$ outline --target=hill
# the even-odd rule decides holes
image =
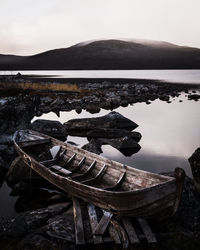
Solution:
[[[48,51],[31,56],[0,55],[0,70],[68,70],[96,70],[119,69],[200,69],[200,49],[188,47],[179,46],[171,43],[154,41],[128,39],[130,40],[103,40],[79,43],[68,48],[57,49]]]

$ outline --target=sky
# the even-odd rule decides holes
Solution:
[[[89,40],[106,39],[126,39],[133,38],[157,40],[170,42],[180,45],[196,47],[200,48],[200,0],[101,0],[0,0],[0,54],[6,54],[29,55],[56,48],[65,48],[80,42]]]

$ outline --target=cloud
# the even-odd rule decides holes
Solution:
[[[6,53],[29,54],[35,53],[50,49],[69,46],[79,42],[92,39],[107,38],[142,38],[159,40],[163,40],[175,43],[200,47],[200,40],[199,27],[200,17],[198,11],[200,6],[200,2],[196,0],[189,1],[183,0],[170,0],[166,1],[162,0],[128,0],[124,1],[120,0],[83,0],[45,0],[41,1],[37,0],[23,0],[17,1],[5,0],[1,0],[0,31],[0,37],[1,41],[0,48],[0,53]]]

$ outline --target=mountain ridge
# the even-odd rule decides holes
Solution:
[[[108,40],[100,40],[83,42],[66,48],[55,49],[28,56],[4,55],[0,54],[0,70],[68,70],[84,70],[129,69],[200,69],[200,49],[186,46],[181,46],[163,41],[159,41],[135,39],[119,40],[112,39]]]

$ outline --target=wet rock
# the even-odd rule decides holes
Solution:
[[[141,147],[133,138],[126,136],[124,137],[113,139],[108,139],[104,138],[98,139],[102,146],[103,145],[111,145],[113,147],[117,149],[126,156],[131,156],[133,154],[138,152],[141,148]]]
[[[93,118],[74,119],[70,120],[64,124],[68,130],[69,134],[73,135],[77,133],[77,131],[81,131],[82,135],[86,136],[88,131],[99,128],[111,128],[131,130],[135,129],[138,125],[134,122],[126,118],[120,114],[116,112],[113,111],[106,115],[101,117]]]
[[[160,100],[168,102],[170,98],[168,95],[161,95],[159,98]]]
[[[81,147],[83,148],[83,149],[93,153],[98,154],[98,155],[102,153],[101,147],[102,145],[101,141],[95,139],[91,139],[89,143],[88,143]]]
[[[197,148],[190,158],[188,160],[190,164],[192,172],[194,179],[194,183],[199,193],[200,193],[200,148]]]
[[[86,111],[90,112],[91,114],[98,113],[100,112],[100,108],[96,105],[92,104],[86,106]]]
[[[68,212],[64,212],[64,213],[53,218],[50,218],[47,222],[47,224],[43,229],[46,233],[49,236],[54,239],[56,239],[65,240],[65,241],[74,243],[75,239],[74,230],[74,219],[73,214],[69,214]]]
[[[67,132],[66,127],[61,124],[61,123],[57,121],[53,121],[47,120],[39,119],[35,121],[30,125],[30,127],[31,129],[48,135],[62,140],[66,140],[67,134],[68,136]]]
[[[26,190],[27,186],[26,183],[30,183],[30,180],[33,185],[36,185],[36,183],[40,183],[44,181],[44,179],[33,170],[29,167],[27,167],[20,157],[17,157],[12,163],[7,173],[6,178],[8,185],[11,187],[16,191],[20,191],[21,193],[23,186],[24,188],[23,190]]]
[[[188,94],[188,99],[193,100],[199,100],[200,99],[200,95],[198,94],[190,94],[189,96]]]
[[[58,247],[56,243],[51,241],[47,238],[42,235],[33,233],[31,233],[27,235],[17,244],[18,249],[23,250],[39,250],[44,249],[53,250],[58,249]]]
[[[0,224],[0,238],[2,241],[5,240],[10,240],[10,238],[14,238],[21,237],[25,235],[33,230],[38,228],[44,225],[50,217],[60,214],[68,209],[71,204],[72,203],[64,202],[66,203],[62,203],[54,205],[48,206],[47,208],[43,208],[35,210],[22,213],[20,213],[14,218],[1,219]]]
[[[123,137],[127,136],[134,139],[137,142],[139,142],[142,136],[141,135],[139,132],[131,132],[127,130],[123,129],[109,129],[99,128],[101,129],[96,129],[92,130],[87,133],[87,137],[88,139],[95,138],[116,138]]]
[[[101,146],[104,145],[109,145],[117,149],[123,154],[126,156],[130,156],[133,154],[138,152],[141,148],[141,147],[133,138],[126,136],[124,137],[122,137],[113,139],[103,138],[91,139],[89,143],[83,146],[82,148],[86,150],[97,154],[101,154],[102,153]]]

